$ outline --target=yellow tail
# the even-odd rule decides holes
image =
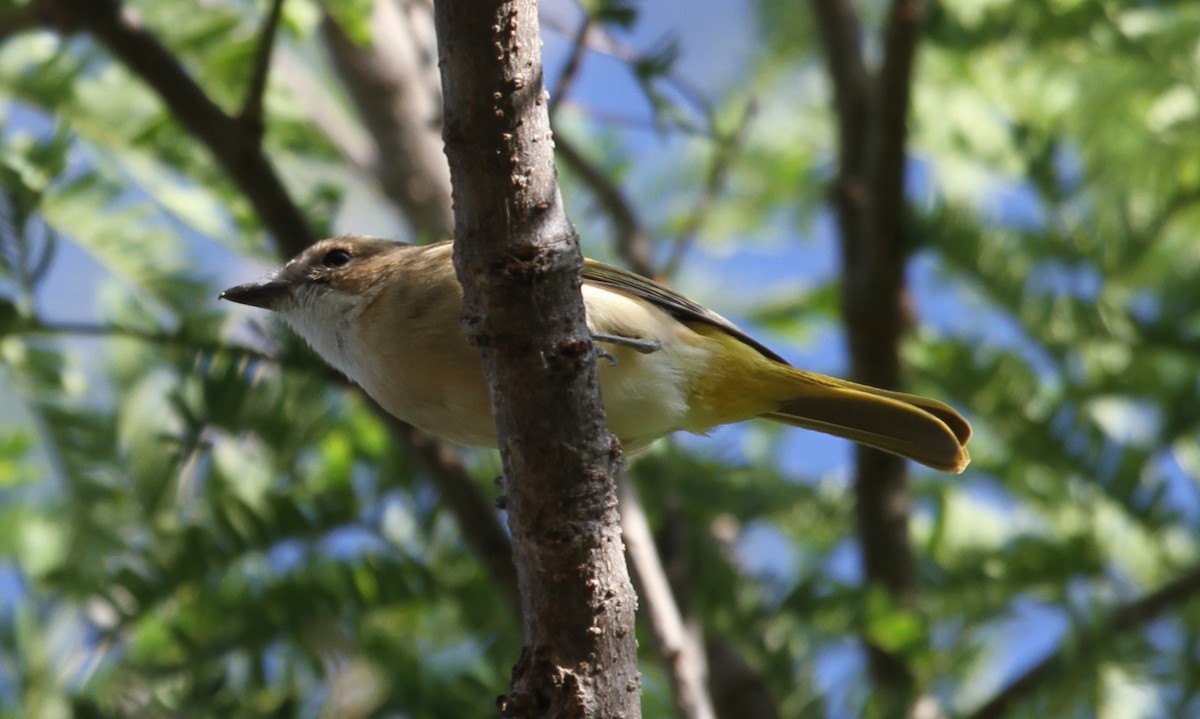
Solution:
[[[701,432],[713,426],[760,417],[849,439],[947,472],[960,473],[970,461],[965,445],[972,432],[968,422],[955,410],[942,402],[909,394],[879,389],[801,370],[769,356],[719,327],[689,322],[688,327],[714,344],[710,356],[720,358],[719,362],[711,363],[695,384],[685,429]]]
[[[961,473],[970,460],[965,444],[971,433],[970,425],[957,411],[942,402],[914,395],[879,389],[787,367],[795,395],[775,411],[761,415],[768,419],[845,438],[904,457],[941,471]]]

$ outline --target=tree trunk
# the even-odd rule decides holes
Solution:
[[[843,308],[854,380],[876,386],[895,389],[901,386],[900,339],[911,323],[904,272],[905,260],[905,146],[911,77],[923,0],[892,0],[886,22],[882,63],[875,74],[867,70],[861,47],[863,31],[849,0],[812,0],[833,82],[839,132],[839,173],[831,195],[841,228]],[[918,588],[916,566],[908,534],[910,496],[903,459],[858,445],[855,470],[856,526],[866,583],[884,588],[895,605],[913,609]],[[913,677],[904,659],[864,636],[872,679],[890,715],[900,715],[912,701]]]
[[[615,482],[620,465],[619,445],[607,430],[599,394],[594,348],[585,323],[580,290],[582,263],[577,237],[561,206],[541,66],[537,2],[444,2],[436,3],[436,23],[445,102],[444,136],[455,196],[455,262],[464,290],[463,328],[480,350],[488,379],[506,481],[507,506],[524,613],[525,648],[513,674],[510,694],[501,700],[502,714],[512,717],[640,717],[634,614],[636,601],[622,555]]]

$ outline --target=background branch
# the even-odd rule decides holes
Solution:
[[[237,119],[247,137],[246,141],[261,145],[264,132],[263,98],[266,90],[273,52],[274,43],[284,0],[272,0],[268,14],[263,24],[252,67],[252,71],[241,110]]]
[[[625,194],[602,170],[593,163],[565,136],[556,135],[556,156],[575,172],[592,193],[613,224],[615,250],[631,270],[648,277],[655,276],[652,247],[649,235]]]
[[[705,94],[694,87],[685,79],[676,73],[668,73],[660,79],[683,99],[690,108],[704,119],[702,128],[680,117],[675,118],[679,129],[686,132],[712,134],[712,107]],[[593,23],[592,28],[582,37],[587,50],[611,57],[632,69],[644,62],[651,59],[649,55],[606,32],[604,26]],[[579,37],[579,31],[561,19],[551,16],[542,16],[542,24],[561,35],[575,39]],[[661,129],[660,125],[648,122],[647,127],[655,127]]]
[[[649,627],[656,653],[661,657],[671,688],[672,698],[678,719],[713,719],[715,715],[708,689],[708,670],[702,635],[690,623],[685,622],[663,569],[644,509],[629,474],[623,474],[620,481],[621,526],[631,569],[639,589],[639,608]]]
[[[333,63],[376,147],[369,167],[385,196],[401,211],[419,237],[438,240],[449,236],[453,227],[450,176],[441,141],[441,97],[432,44],[432,6],[420,0],[399,3],[389,0],[374,3],[370,21],[372,44],[363,47],[347,36],[334,19],[326,14],[321,21],[321,32]]]
[[[683,225],[671,244],[670,252],[663,263],[659,275],[671,278],[676,275],[687,252],[690,248],[715,202],[723,192],[728,171],[745,141],[749,126],[756,111],[757,103],[751,99],[746,105],[733,132],[715,137],[714,156],[707,173],[705,183]]]
[[[969,715],[969,719],[999,719],[1017,702],[1031,695],[1068,671],[1073,660],[1094,662],[1095,652],[1088,647],[1110,645],[1116,635],[1136,630],[1157,618],[1164,612],[1192,600],[1200,591],[1200,565],[1197,565],[1174,580],[1154,591],[1118,607],[1092,630],[1077,637],[1074,642],[1064,641],[1056,651],[1027,670],[1004,689]]]
[[[235,120],[218,107],[193,80],[174,55],[166,48],[118,0],[36,0],[43,8],[42,15],[64,32],[83,29],[98,40],[135,75],[147,83],[167,106],[176,121],[208,148],[227,175],[250,202],[261,220],[286,255],[296,254],[317,239],[307,221],[294,202],[258,142],[243,143]]]
[[[309,109],[312,123],[329,141],[352,168],[374,182],[378,182],[375,143],[365,130],[356,123],[351,115],[342,106],[334,92],[322,84],[318,75],[299,58],[287,53],[279,53],[276,62],[276,75],[300,104]]]
[[[871,81],[862,56],[861,44],[862,30],[858,17],[849,0],[811,0],[832,83],[838,130],[839,162],[839,183],[844,182],[851,173],[861,171],[866,147],[862,142],[870,101]],[[839,202],[838,194],[848,192],[849,188],[834,186],[835,203]]]
[[[494,506],[488,503],[484,494],[463,465],[456,451],[449,445],[392,417],[380,409],[376,411],[390,426],[394,437],[436,488],[439,497],[454,518],[464,536],[465,542],[488,573],[497,590],[510,606],[518,622],[522,623],[522,606],[512,554],[511,542],[498,521]]]
[[[589,35],[593,26],[592,16],[586,12],[574,37],[571,51],[560,74],[558,85],[551,95],[549,109],[551,120],[553,122],[562,101],[569,93],[582,65],[582,61],[588,49]]]
[[[555,132],[556,157],[572,170],[592,193],[602,210],[613,225],[615,250],[630,269],[647,277],[654,277],[653,249],[649,235],[629,200],[621,189],[565,135]],[[571,50],[560,76],[559,83],[550,100],[549,111],[551,122],[555,123],[557,114],[580,70],[589,47],[594,22],[587,12],[574,35]]]
[[[872,79],[862,59],[860,23],[848,0],[813,0],[833,86],[839,133],[839,169],[832,196],[841,229],[843,314],[847,331],[852,374],[858,382],[895,389],[901,385],[899,346],[901,336],[909,324],[904,276],[904,165],[909,89],[922,4],[905,0],[894,0],[889,9],[881,71]],[[896,457],[856,445],[855,458],[856,527],[866,583],[884,587],[895,603],[913,609],[917,591],[916,567],[908,532],[910,498],[904,462]],[[913,677],[904,660],[865,637],[869,664],[876,686],[896,712],[910,705]]]

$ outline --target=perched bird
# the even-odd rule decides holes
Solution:
[[[595,261],[585,260],[582,290],[588,325],[606,361],[597,363],[608,426],[629,453],[644,448],[660,437],[679,430],[702,433],[713,427],[759,417],[846,438],[949,472],[961,472],[970,461],[964,445],[972,432],[966,420],[950,406],[932,399],[875,388],[797,369],[725,318],[644,277]],[[452,262],[452,244],[414,245],[370,237],[342,236],[317,242],[264,280],[229,288],[221,298],[278,312],[325,360],[355,382],[391,414],[430,433],[463,444],[496,447],[496,436],[481,359],[460,328],[462,293]]]

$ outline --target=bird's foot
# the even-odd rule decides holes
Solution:
[[[598,333],[593,333],[592,338],[596,342],[628,347],[642,354],[651,354],[660,350],[663,346],[658,340]],[[606,352],[601,350],[603,356],[612,357]],[[617,363],[613,358],[613,364]]]

